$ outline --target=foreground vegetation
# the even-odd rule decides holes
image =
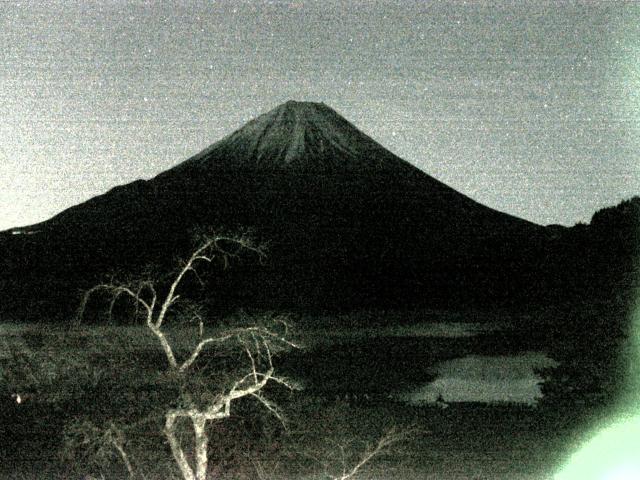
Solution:
[[[239,401],[230,419],[207,426],[211,447],[210,478],[338,478],[344,466],[354,466],[368,447],[374,447],[385,432],[413,432],[404,442],[372,459],[356,478],[472,478],[539,479],[554,468],[581,440],[586,425],[598,422],[598,413],[576,414],[575,408],[532,408],[524,406],[451,405],[446,411],[432,407],[411,407],[382,395],[357,398],[347,394],[370,387],[374,373],[359,376],[341,372],[332,378],[347,376],[352,384],[335,382],[329,391],[318,388],[317,379],[331,377],[327,372],[299,378],[304,388],[294,392],[275,386],[267,392],[286,422],[266,413],[259,403],[247,399]],[[163,418],[156,406],[170,403],[175,397],[175,383],[158,372],[157,363],[163,358],[152,334],[142,327],[77,326],[69,329],[5,324],[1,326],[3,380],[2,405],[0,423],[2,478],[78,478],[90,474],[97,478],[130,478],[127,467],[115,445],[120,444],[140,478],[181,478],[163,432]],[[325,344],[303,350],[309,364],[327,365]],[[212,368],[238,359],[238,352],[231,348],[206,358]],[[283,355],[279,361],[285,373],[294,373],[301,357],[295,352]],[[190,343],[193,329],[174,329],[167,332],[177,345]],[[14,386],[21,385],[22,402],[18,404],[11,396]],[[316,337],[316,332],[308,336],[301,332],[293,339],[302,344]],[[383,387],[392,374],[381,370],[379,380]],[[180,438],[188,443],[193,435],[182,429]],[[210,329],[205,335],[216,335],[220,330]],[[334,337],[336,348],[345,340]],[[405,346],[401,337],[397,348]]]

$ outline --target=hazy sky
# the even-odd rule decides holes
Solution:
[[[289,99],[323,101],[395,153],[458,190],[489,206],[544,224],[587,221],[595,210],[640,192],[640,2],[480,2],[377,1],[132,2],[76,2],[0,2],[0,229],[37,222],[114,186],[140,178],[148,178],[176,164],[241,126],[245,121]]]

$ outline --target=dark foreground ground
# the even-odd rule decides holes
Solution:
[[[495,351],[492,342],[463,339],[436,339],[408,334],[359,339],[342,333],[333,336],[316,332],[306,338],[308,349],[278,358],[281,370],[291,376],[301,376],[306,389],[293,393],[272,392],[289,420],[286,432],[273,418],[256,425],[255,419],[269,416],[250,402],[238,406],[231,419],[211,427],[211,448],[212,478],[237,479],[325,479],[337,476],[390,428],[410,432],[405,440],[375,458],[354,479],[425,479],[460,480],[501,479],[508,480],[549,478],[605,415],[571,407],[548,406],[537,408],[514,405],[450,404],[446,410],[431,406],[408,406],[387,393],[426,382],[432,377],[428,367],[432,362],[484,349]],[[28,354],[26,360],[68,357],[73,368],[60,377],[60,400],[41,402],[36,397],[18,405],[10,397],[11,392],[5,388],[0,411],[0,478],[32,479],[81,479],[88,472],[101,472],[105,479],[128,478],[117,456],[108,450],[99,463],[81,454],[93,447],[77,443],[75,457],[63,456],[64,425],[83,415],[108,420],[111,409],[122,408],[119,392],[130,388],[147,391],[144,402],[153,400],[154,384],[135,384],[134,370],[148,368],[158,360],[143,330],[103,328],[73,332],[54,330],[44,333],[7,325],[0,339],[5,349],[23,348]],[[161,423],[149,424],[149,451],[131,451],[135,458],[148,454],[145,478],[177,478],[172,475],[169,450],[161,434]],[[93,380],[93,391],[66,391],[88,376],[84,364],[91,361],[109,373]],[[3,369],[10,364],[5,355]],[[166,464],[154,458],[169,459]],[[107,369],[117,364],[116,371]]]
[[[328,470],[339,473],[341,466],[340,448],[355,453],[375,442],[389,425],[414,430],[408,439],[374,460],[355,478],[370,479],[501,479],[508,480],[549,478],[574,448],[587,438],[589,419],[569,411],[564,412],[509,406],[454,405],[445,410],[431,407],[407,407],[399,404],[351,405],[344,402],[324,403],[311,400],[300,407],[296,415],[304,427],[278,438],[280,451],[259,458],[262,469],[271,472],[270,478],[328,478],[319,476],[326,468],[321,461],[310,458],[304,451],[313,452],[330,463]],[[56,433],[52,424],[40,424],[26,413],[14,416],[12,420],[29,437],[13,447],[3,448],[0,471],[0,478],[79,478],[71,466],[63,466],[57,453]],[[114,462],[114,468],[104,478],[126,478],[122,469]],[[242,478],[259,478],[247,464]]]

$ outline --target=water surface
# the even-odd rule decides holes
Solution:
[[[535,373],[536,369],[558,366],[556,361],[539,352],[524,352],[516,355],[495,356],[471,355],[438,363],[432,370],[438,376],[434,381],[401,395],[404,401],[416,405],[433,403],[440,395],[446,402],[473,402],[496,403],[500,402],[534,404],[542,395],[540,389],[541,377]]]

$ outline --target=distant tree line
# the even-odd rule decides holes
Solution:
[[[629,358],[624,357],[624,347],[632,332],[631,317],[640,284],[640,197],[636,196],[615,206],[604,208],[594,214],[589,225],[579,224],[569,229],[563,236],[564,243],[559,250],[565,254],[557,268],[558,279],[567,283],[564,288],[574,287],[579,283],[571,278],[576,275],[580,280],[580,287],[566,296],[572,301],[554,307],[557,314],[554,325],[548,325],[552,332],[549,343],[550,355],[560,362],[561,366],[541,372],[546,381],[542,387],[546,404],[592,407],[612,406],[617,400],[625,384]]]

